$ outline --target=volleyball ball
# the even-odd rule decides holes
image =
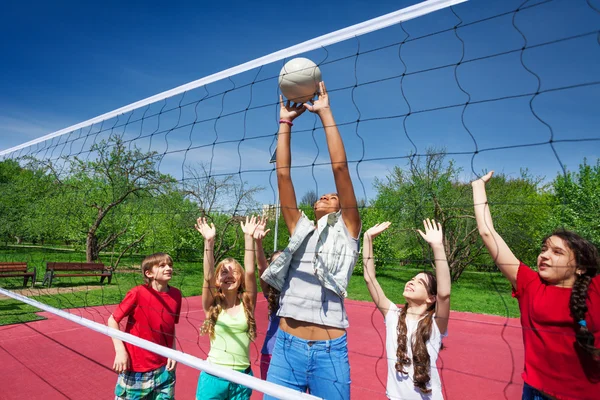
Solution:
[[[314,98],[315,94],[318,92],[319,84],[321,81],[321,71],[315,63],[306,58],[299,57],[291,60],[286,63],[280,71],[279,80],[279,86],[282,93],[288,100],[298,103],[304,103]]]

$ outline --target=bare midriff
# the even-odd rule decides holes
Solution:
[[[280,320],[279,328],[288,333],[298,338],[310,341],[315,341],[330,340],[338,338],[344,335],[346,332],[344,328],[331,327],[293,319],[288,317],[282,317]]]

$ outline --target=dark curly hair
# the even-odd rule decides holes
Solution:
[[[576,342],[579,347],[595,358],[600,357],[600,349],[596,348],[594,344],[595,339],[593,334],[588,329],[585,322],[586,314],[588,310],[587,303],[587,295],[589,286],[593,278],[598,275],[600,262],[598,250],[594,245],[577,234],[567,230],[560,229],[554,232],[543,239],[542,244],[543,246],[551,236],[556,236],[562,239],[574,254],[578,272],[573,286],[570,301],[570,309],[576,328]]]
[[[280,293],[281,292],[269,285],[267,285],[268,287],[266,295],[267,297],[269,315],[269,319],[276,315],[277,311],[279,308],[279,303]],[[275,259],[275,258],[283,252],[282,250],[277,250],[270,256],[269,261],[271,264]]]

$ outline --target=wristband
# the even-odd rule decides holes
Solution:
[[[288,124],[291,128],[293,125],[292,121],[281,119],[279,121],[280,125],[282,123]]]

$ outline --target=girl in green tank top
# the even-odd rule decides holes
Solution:
[[[201,233],[204,239],[204,256],[203,260],[204,279],[202,293],[202,303],[206,318],[201,329],[201,334],[208,334],[210,338],[210,349],[208,362],[252,375],[249,356],[249,345],[256,337],[256,327],[254,313],[257,296],[257,287],[255,275],[255,260],[253,235],[259,224],[263,230],[267,221],[253,216],[240,224],[245,238],[244,268],[233,258],[226,258],[219,262],[216,267],[213,252],[216,233],[214,223],[209,225],[205,218],[198,218],[195,228]],[[251,389],[203,372],[200,376],[196,395],[196,399],[249,399],[252,393]]]

